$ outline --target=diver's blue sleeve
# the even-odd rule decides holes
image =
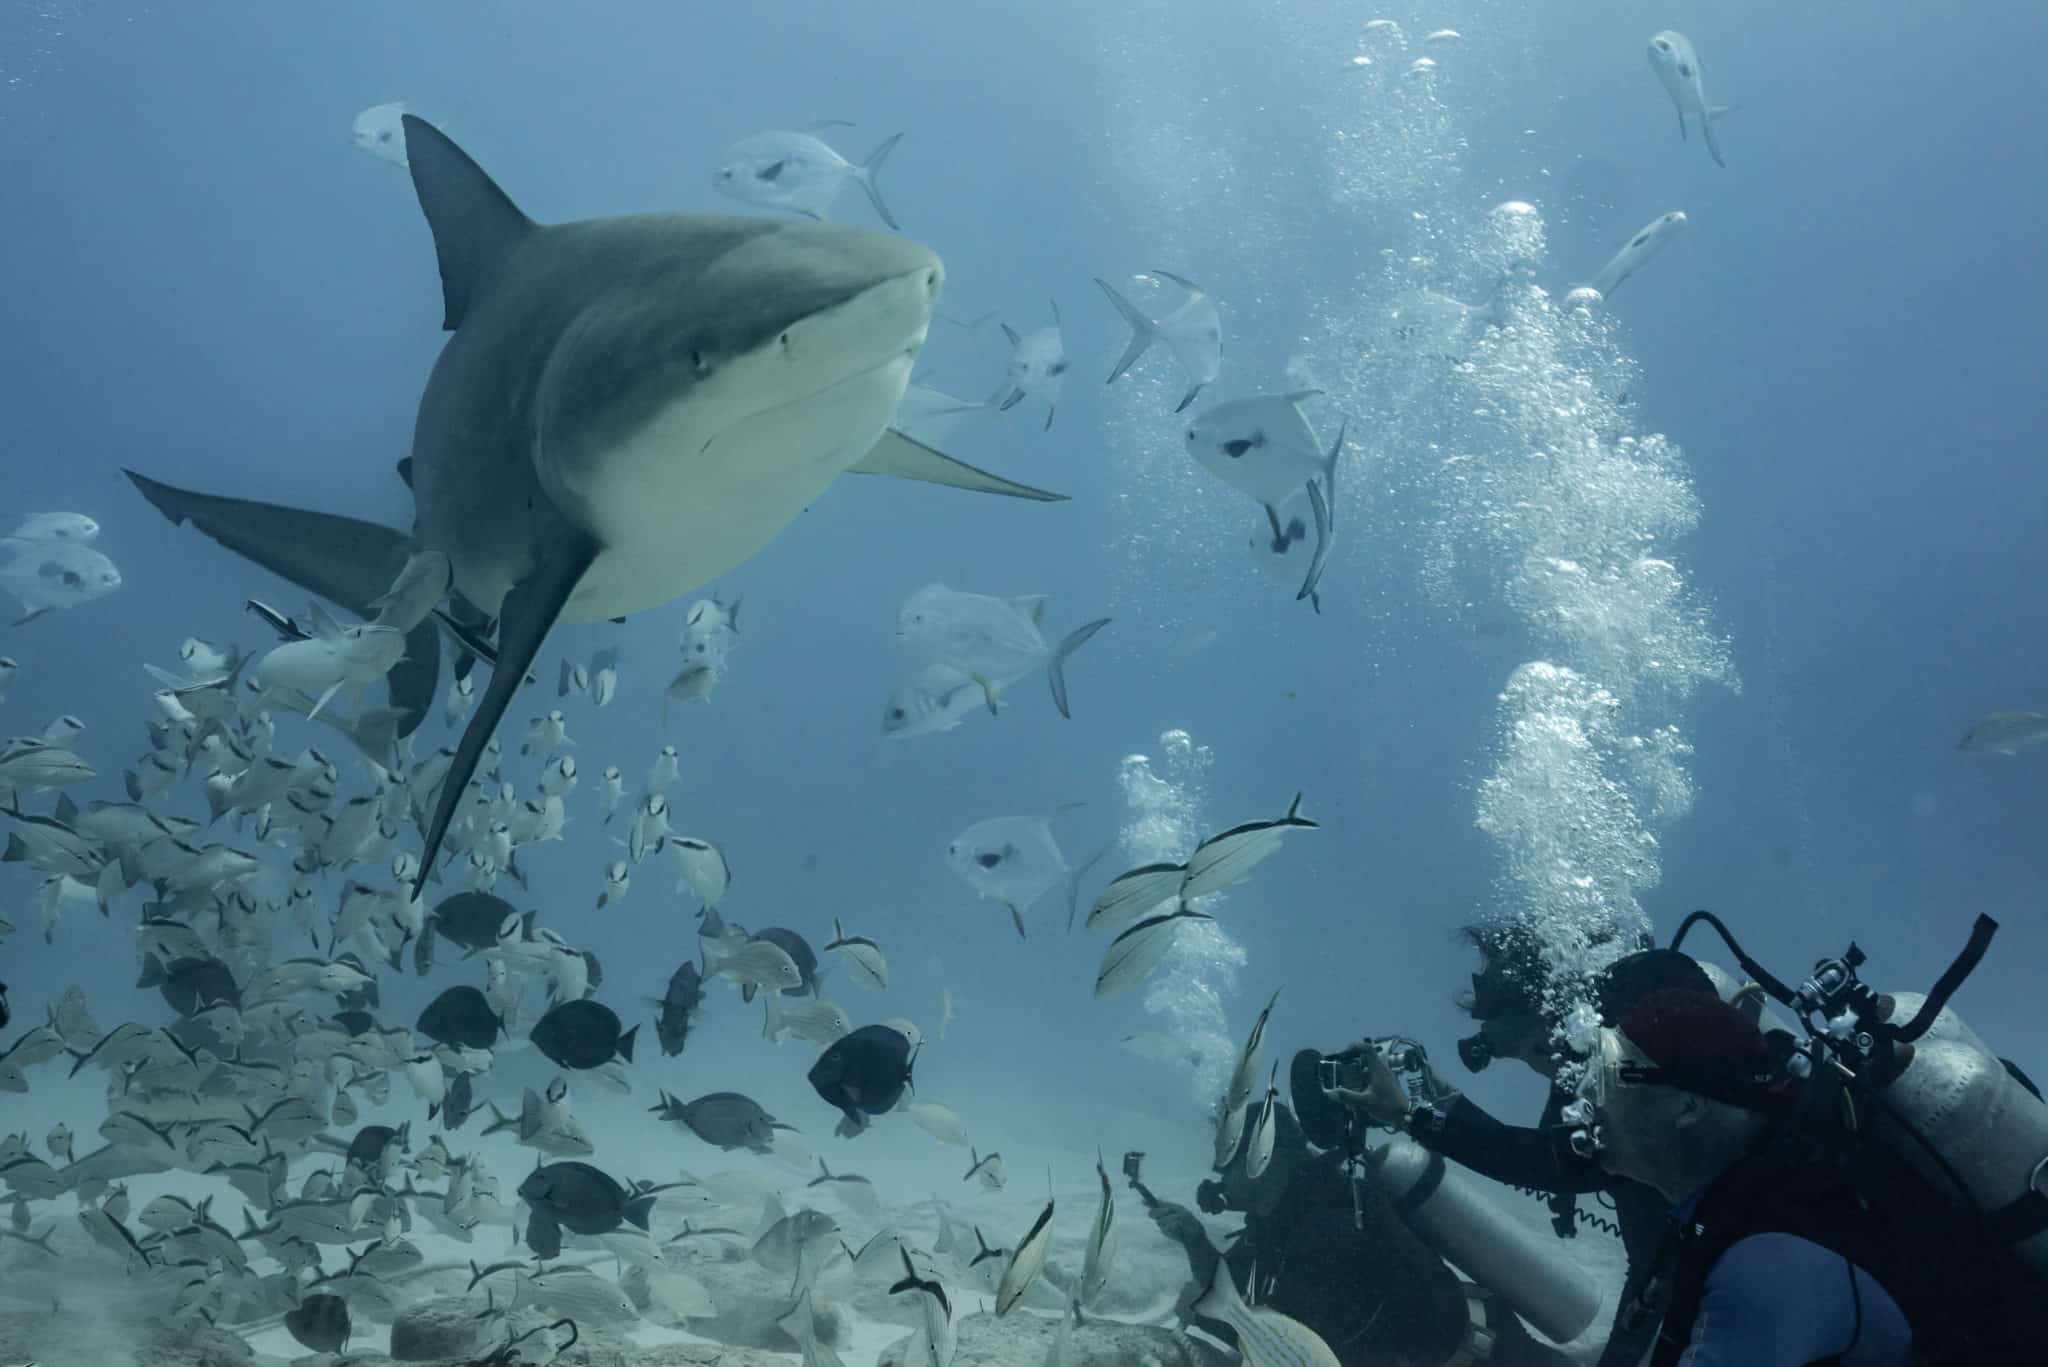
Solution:
[[[1896,1303],[1875,1279],[1837,1254],[1810,1241],[1786,1233],[1765,1233],[1742,1239],[1726,1250],[1710,1271],[1690,1342],[1679,1360],[1682,1367],[1794,1367],[1839,1355],[1844,1367],[1905,1367],[1911,1333]]]

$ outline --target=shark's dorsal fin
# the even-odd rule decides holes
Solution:
[[[402,117],[409,168],[423,212],[433,234],[444,292],[444,331],[458,330],[474,303],[482,297],[507,258],[536,227],[483,170],[447,136],[419,117],[407,113]]]
[[[851,468],[853,473],[882,475],[1035,501],[1065,501],[1067,496],[1016,483],[954,459],[894,429],[887,429],[869,452]]]

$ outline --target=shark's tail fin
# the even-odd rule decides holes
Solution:
[[[873,151],[864,162],[854,169],[853,175],[865,192],[876,212],[890,229],[899,229],[899,224],[883,200],[875,178],[883,162],[903,135],[899,133],[888,138]]]

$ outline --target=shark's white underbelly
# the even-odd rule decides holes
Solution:
[[[654,608],[706,584],[752,557],[873,446],[889,422],[908,382],[914,353],[910,351],[814,396],[788,403],[709,436],[704,409],[684,401],[656,415],[606,461],[613,474],[589,490],[580,515],[605,548],[584,577],[562,615],[562,620],[591,622]]]

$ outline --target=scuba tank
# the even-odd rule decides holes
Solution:
[[[1474,1180],[1408,1137],[1401,1134],[1365,1152],[1364,1164],[1388,1199],[1420,1237],[1475,1282],[1496,1294],[1522,1319],[1557,1344],[1575,1339],[1590,1326],[1603,1301],[1599,1290],[1584,1271],[1558,1253],[1552,1241],[1506,1213],[1479,1190]]]
[[[1746,954],[1716,917],[1702,910],[1687,916],[1672,944],[1676,949],[1692,925],[1703,920],[1717,931],[1750,979],[1791,1012],[1808,1037],[1789,1061],[1791,1073],[1837,1090],[1840,1116],[1854,1135],[1873,1139],[1982,1219],[1985,1230],[2039,1278],[2048,1279],[2048,1105],[1945,1004],[1981,958],[1998,924],[1988,916],[1978,916],[1969,943],[1928,993],[1878,994],[1857,976],[1866,956],[1853,942],[1841,958],[1822,960],[1796,990],[1777,980]]]

